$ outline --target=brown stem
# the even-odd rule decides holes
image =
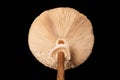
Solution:
[[[58,62],[57,71],[58,69],[57,74],[57,80],[64,80],[64,53],[63,52],[59,52],[58,55]]]

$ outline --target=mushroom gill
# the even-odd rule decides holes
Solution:
[[[62,52],[64,55],[64,66],[65,70],[67,69],[74,68],[78,66],[84,62],[89,56],[92,51],[93,46],[94,42],[94,37],[92,25],[89,19],[84,15],[78,11],[72,8],[66,7],[61,7],[57,8],[51,9],[43,12],[34,20],[29,30],[28,38],[28,42],[30,50],[37,60],[46,66],[55,69],[57,69],[58,56],[59,55],[57,54]]]

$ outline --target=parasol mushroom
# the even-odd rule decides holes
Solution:
[[[93,46],[94,42],[94,37],[92,25],[89,19],[84,15],[78,11],[72,8],[66,7],[61,7],[57,8],[51,9],[43,12],[34,20],[29,30],[28,41],[29,47],[32,53],[39,62],[50,68],[57,69],[58,71],[57,76],[57,80],[64,80],[64,70],[77,67],[78,66],[84,62],[89,56],[92,51]]]

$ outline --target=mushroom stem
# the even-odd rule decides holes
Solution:
[[[57,80],[64,80],[64,53],[63,52],[59,52],[58,55],[58,62],[57,71],[58,69],[57,74]]]

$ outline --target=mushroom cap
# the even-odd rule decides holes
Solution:
[[[64,52],[65,58],[64,64],[65,68],[65,70],[67,69],[74,68],[78,66],[84,62],[89,56],[92,51],[93,46],[94,42],[94,37],[92,25],[89,19],[84,15],[78,11],[72,8],[66,7],[61,7],[57,8],[51,9],[43,12],[34,20],[29,30],[28,38],[28,42],[30,50],[37,60],[46,66],[55,69],[57,69],[57,56],[60,51]]]

